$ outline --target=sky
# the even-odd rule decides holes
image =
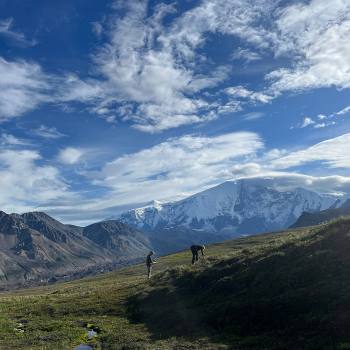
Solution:
[[[247,177],[266,176],[287,180],[294,186],[300,186],[324,193],[350,193],[350,0],[318,0],[300,1],[268,0],[177,0],[172,1],[72,0],[0,0],[0,210],[19,213],[32,210],[42,210],[67,223],[86,224],[115,215],[121,211],[155,200],[168,201],[177,200],[229,180]]]

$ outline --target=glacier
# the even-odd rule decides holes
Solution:
[[[252,234],[285,229],[294,223],[303,212],[314,212],[339,206],[346,200],[345,196],[330,194],[321,194],[309,189],[300,187],[290,188],[285,186],[275,178],[248,178],[228,181],[179,201],[164,203],[156,201],[142,207],[126,211],[118,216],[119,220],[129,225],[146,232],[173,230],[181,228],[199,232],[210,232],[214,234],[224,234],[229,237],[245,234]]]

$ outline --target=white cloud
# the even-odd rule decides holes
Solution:
[[[46,139],[58,139],[63,137],[66,136],[66,135],[60,132],[54,127],[48,127],[44,125],[40,125],[40,127],[36,129],[31,130],[31,134],[33,134],[37,136],[39,136]]]
[[[39,65],[22,61],[7,61],[0,57],[0,121],[9,118],[18,116],[37,107],[40,104],[48,100],[47,91],[49,88],[49,84],[47,78],[42,71]]]
[[[304,128],[315,124],[315,121],[309,117],[305,117],[302,123],[301,122],[300,128]]]
[[[211,115],[215,115],[213,119],[218,115],[224,114],[237,112],[242,110],[242,105],[243,105],[242,101],[233,99],[232,99],[225,103],[215,103],[212,105],[216,107],[216,111],[215,112],[213,111],[209,113],[209,117]]]
[[[324,165],[331,168],[350,168],[350,154],[349,150],[350,140],[350,134],[345,134],[338,137],[326,140],[302,150],[293,152],[283,157],[276,159],[271,162],[272,166],[276,169],[286,169],[313,162],[320,162]]]
[[[0,35],[1,35],[7,38],[16,45],[25,47],[32,46],[33,46],[37,44],[36,40],[28,40],[23,33],[13,30],[13,26],[14,22],[13,18],[6,18],[8,19],[4,19],[0,20]]]
[[[345,194],[350,195],[350,177],[337,175],[327,176],[315,176],[292,172],[270,171],[262,172],[256,176],[249,176],[255,178],[259,178],[261,184],[261,179],[265,180],[267,186],[273,186],[278,189],[282,190],[286,190],[299,187],[315,191],[319,193],[330,194],[336,194],[341,195]]]
[[[96,185],[106,186],[112,189],[114,203],[122,204],[145,201],[160,197],[165,198],[177,196],[190,191],[199,190],[206,186],[217,183],[225,179],[232,178],[232,172],[243,159],[247,160],[263,147],[262,142],[257,134],[246,132],[238,132],[211,137],[189,135],[178,138],[170,139],[151,148],[135,153],[122,156],[106,164],[101,170],[99,174],[93,173],[85,175],[94,177]]]
[[[258,53],[249,49],[245,49],[240,47],[237,49],[236,49],[232,55],[232,58],[238,60],[243,60],[249,62],[257,61],[262,59],[262,56]]]
[[[322,128],[336,125],[336,122],[334,121],[330,121],[326,123],[325,122],[321,123],[318,123],[314,125],[314,128]]]
[[[224,2],[216,0],[207,0],[178,17],[167,27],[163,26],[162,19],[167,12],[175,11],[173,6],[165,6],[151,17],[146,17],[147,3],[142,1],[136,1],[129,5],[129,14],[118,20],[111,31],[111,41],[102,51],[97,62],[108,79],[119,86],[123,85],[124,97],[120,97],[139,104],[151,104],[162,113],[165,95],[172,106],[177,105],[183,97],[189,113],[179,113],[182,117],[177,122],[164,123],[163,129],[184,123],[188,114],[189,123],[198,122],[204,114],[190,104],[195,99],[187,96],[189,86],[204,89],[225,80],[225,75],[216,80],[209,76],[200,77],[197,70],[198,62],[206,61],[206,57],[198,53],[197,49],[202,47],[207,39],[206,33],[224,34],[238,37],[250,46],[237,48],[233,55],[234,59],[256,60],[266,53],[289,57],[292,61],[292,67],[276,69],[267,75],[269,86],[266,92],[252,92],[251,99],[265,103],[284,91],[309,89],[334,86],[338,88],[345,88],[350,86],[348,37],[350,33],[350,4],[343,0],[336,0],[331,3],[325,0],[313,0],[307,3],[293,3],[282,7],[280,1],[265,0],[253,1],[229,0]],[[160,120],[159,115],[139,113],[138,104],[128,118],[139,124],[143,123],[156,129]],[[168,107],[164,112],[164,118],[169,118],[173,115],[179,115],[173,107]],[[163,79],[165,72],[170,78],[168,82]],[[163,103],[159,103],[155,96],[159,96]],[[145,92],[144,83],[149,88]],[[125,62],[132,63],[128,67]],[[162,60],[163,66],[158,65]]]
[[[301,126],[301,128],[304,128],[310,125],[316,124],[315,123],[315,121],[308,117],[305,117]]]
[[[14,146],[12,147],[23,146],[29,146],[33,144],[28,140],[21,139],[16,137],[13,135],[5,133],[2,133],[0,137],[0,145],[4,147],[9,147]]]
[[[147,1],[137,1],[122,3],[115,7],[119,10],[123,7],[122,16],[110,16],[110,27],[104,30],[109,36],[109,42],[98,50],[95,56],[96,71],[101,74],[102,80],[81,81],[77,78],[73,80],[71,86],[65,89],[63,101],[78,100],[92,103],[91,111],[106,119],[113,121],[117,118],[130,121],[136,129],[148,132],[155,132],[183,125],[204,122],[217,118],[219,114],[237,111],[235,107],[236,101],[217,103],[208,102],[203,91],[216,86],[224,81],[230,75],[230,69],[226,64],[213,69],[209,59],[197,51],[207,40],[206,33],[211,32],[238,36],[252,44],[266,49],[269,45],[266,39],[270,34],[258,24],[261,17],[268,14],[279,1],[251,1],[233,0],[223,3],[219,1],[203,1],[197,6],[174,19],[169,25],[165,26],[162,19],[169,13],[174,13],[176,6],[161,4],[155,7],[152,14]],[[255,102],[268,102],[272,97],[258,92],[251,92],[249,99]],[[257,55],[247,49],[242,48],[239,54],[250,60],[257,59]]]
[[[61,77],[45,75],[38,64],[21,61],[10,62],[0,59],[0,118],[4,119],[24,114],[44,102],[70,102],[79,101],[89,106],[88,111],[109,122],[120,120],[129,121],[137,129],[148,132],[155,132],[190,124],[205,122],[215,119],[222,113],[231,113],[242,109],[247,102],[267,103],[285,91],[295,91],[325,87],[350,88],[350,71],[348,38],[350,33],[350,4],[343,0],[328,1],[324,0],[312,0],[308,2],[296,2],[286,5],[278,0],[205,0],[178,16],[175,4],[160,4],[150,8],[147,1],[137,0],[128,2],[119,2],[111,8],[119,10],[100,21],[92,23],[93,29],[97,35],[105,34],[109,41],[95,50],[93,72],[94,78],[83,79],[69,73]],[[267,76],[265,91],[252,91],[240,85],[226,88],[233,98],[228,102],[219,98],[214,102],[209,90],[225,82],[230,75],[235,73],[227,63],[215,68],[210,56],[202,49],[210,37],[209,33],[216,35],[228,35],[239,39],[240,45],[230,58],[254,61],[264,56],[288,57],[292,64],[272,71]],[[12,19],[0,21],[0,31],[25,38],[11,29]],[[166,25],[164,18],[170,14],[174,15]],[[316,125],[321,128],[323,122]]]
[[[269,48],[270,33],[266,29],[261,19],[268,16],[269,17],[280,1],[268,0],[249,0],[245,1],[241,0],[228,0],[224,2],[217,0],[207,0],[201,2],[200,5],[187,12],[181,17],[178,20],[174,27],[173,36],[179,44],[178,46],[184,54],[188,53],[191,57],[194,48],[203,43],[205,39],[205,34],[209,32],[215,32],[223,34],[236,36],[242,39],[246,42],[258,48]]]
[[[76,101],[85,102],[95,102],[104,95],[104,91],[105,87],[104,83],[93,79],[82,80],[74,74],[68,74],[60,78],[55,77],[54,86],[56,86],[57,90],[55,94],[55,100],[59,102],[72,102]]]
[[[241,99],[245,99],[249,100],[253,102],[267,103],[272,100],[272,96],[267,95],[263,93],[251,91],[242,86],[232,86],[234,87],[229,87],[225,89],[225,93],[230,96],[236,98]]]
[[[0,151],[0,205],[1,209],[9,212],[33,209],[37,204],[41,204],[51,200],[58,199],[68,194],[68,187],[60,175],[57,169],[51,166],[37,164],[42,160],[40,154],[35,151],[27,150],[14,150],[6,149]]]
[[[305,117],[302,123],[295,125],[297,126],[292,126],[291,129],[298,128],[303,128],[311,126],[316,129],[318,129],[336,125],[338,121],[334,120],[337,118],[347,114],[350,113],[350,106],[347,106],[339,111],[332,113],[328,115],[322,114],[317,115],[318,122],[317,122],[313,119],[309,117]]]
[[[350,106],[348,106],[339,111],[334,114],[338,116],[340,115],[344,115],[350,113]]]
[[[350,54],[350,48],[348,44],[348,39],[350,35],[350,2],[342,0],[329,1],[325,0],[313,0],[307,3],[298,2],[280,9],[276,22],[278,30],[275,42],[275,54],[280,55],[286,55],[292,57],[294,63],[291,68],[281,68],[270,73],[268,77],[272,82],[271,90],[277,93],[290,90],[294,91],[327,87],[346,88],[350,87],[350,63],[348,58]]]
[[[37,151],[6,149],[0,151],[0,184],[4,190],[0,193],[0,206],[7,211],[15,211],[32,210],[36,207],[61,217],[66,221],[78,220],[75,209],[79,205],[79,212],[89,220],[102,219],[113,212],[113,206],[128,205],[145,202],[155,199],[166,200],[178,199],[203,190],[227,180],[250,177],[263,177],[277,180],[280,187],[304,187],[320,192],[343,192],[350,193],[350,177],[342,176],[313,176],[290,172],[291,168],[300,167],[311,162],[321,162],[325,168],[350,169],[350,161],[348,148],[350,133],[295,151],[272,149],[266,149],[261,139],[257,134],[248,132],[237,132],[214,136],[187,135],[182,137],[169,139],[150,148],[121,156],[107,163],[98,170],[79,171],[91,185],[103,188],[103,195],[84,193],[85,199],[76,196],[70,192],[66,183],[61,177],[57,168],[45,165]],[[58,159],[65,164],[75,164],[85,157],[85,151],[77,148],[67,148],[60,152]],[[6,138],[15,142],[17,139]]]
[[[100,37],[101,36],[103,31],[103,27],[101,23],[99,22],[92,22],[91,24],[93,33],[98,37]]]
[[[61,150],[58,155],[58,159],[61,163],[70,165],[78,163],[81,159],[85,152],[84,151],[84,150],[72,147],[68,147]]]
[[[100,85],[103,89],[103,95],[100,99],[98,110],[100,115],[111,115],[121,113],[120,117],[133,122],[136,128],[145,131],[153,132],[188,124],[208,120],[206,113],[208,105],[202,99],[186,96],[206,88],[213,87],[226,78],[228,72],[226,67],[218,67],[213,73],[208,75],[198,74],[180,57],[173,51],[178,42],[173,36],[173,30],[167,32],[162,25],[162,18],[168,12],[173,10],[172,6],[159,6],[153,16],[147,17],[147,3],[143,1],[128,2],[127,13],[123,18],[115,18],[110,31],[110,41],[95,57],[95,61],[99,70],[106,80]],[[119,104],[125,102],[129,103],[130,108],[121,110]]]
[[[252,121],[262,118],[265,114],[266,113],[260,112],[251,112],[244,114],[244,116],[243,116],[245,120]]]
[[[324,123],[320,123],[314,124],[314,128],[318,129],[319,128],[324,128],[329,125],[327,124],[323,122]]]
[[[170,12],[174,12],[174,5],[163,5],[157,8],[153,14],[148,16],[147,2],[139,1],[128,3],[126,16],[115,19],[110,31],[110,41],[96,56],[97,67],[108,82],[104,87],[106,95],[101,98],[99,111],[103,110],[109,116],[120,113],[120,117],[132,121],[138,129],[149,132],[163,130],[181,125],[211,120],[215,118],[221,113],[236,111],[241,109],[233,108],[225,102],[208,103],[204,94],[199,98],[198,93],[224,81],[230,72],[226,66],[220,67],[216,74],[203,74],[202,67],[210,60],[197,50],[206,44],[207,33],[223,34],[234,36],[247,43],[247,47],[238,47],[233,55],[233,59],[257,60],[263,55],[287,56],[292,62],[291,67],[276,69],[266,76],[268,85],[265,92],[251,91],[242,86],[231,87],[226,90],[233,98],[255,102],[267,103],[285,91],[294,91],[334,86],[338,88],[350,87],[350,68],[348,58],[350,54],[348,42],[350,31],[350,4],[342,0],[337,0],[331,3],[325,0],[313,0],[307,3],[298,3],[282,6],[280,1],[263,0],[255,1],[229,0],[224,2],[216,0],[207,0],[177,17],[166,27],[163,23],[163,17]],[[132,104],[127,110],[115,106],[121,102]],[[236,105],[241,102],[231,101]]]
[[[163,200],[174,200],[179,199],[213,186],[227,180],[251,177],[267,177],[271,179],[276,178],[280,186],[289,187],[303,187],[323,193],[338,193],[345,192],[350,194],[350,177],[336,175],[332,176],[312,176],[289,171],[293,168],[297,168],[314,161],[322,162],[325,168],[350,168],[350,160],[347,146],[350,140],[350,134],[346,134],[339,137],[321,142],[298,151],[293,151],[274,149],[266,150],[262,141],[258,135],[253,133],[239,132],[210,137],[191,135],[170,139],[147,149],[119,157],[103,166],[100,171],[88,171],[83,174],[97,186],[101,186],[109,189],[107,194],[96,203],[90,203],[86,210],[104,210],[116,205],[123,205],[146,202],[154,199]]]

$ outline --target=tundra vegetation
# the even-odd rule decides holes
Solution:
[[[243,238],[209,246],[206,250],[206,257],[192,267],[190,250],[158,258],[154,277],[148,282],[144,263],[91,278],[30,289],[0,293],[0,350],[72,349],[79,344],[90,342],[95,349],[302,349],[350,349],[350,218],[341,218],[327,224]],[[86,329],[98,329],[97,336],[88,340]]]

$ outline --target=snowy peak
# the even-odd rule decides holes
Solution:
[[[256,233],[283,229],[289,227],[304,212],[313,212],[327,209],[333,206],[341,206],[344,200],[338,196],[330,195],[322,195],[304,188],[286,188],[278,179],[264,178],[255,178],[251,179],[242,179],[234,181],[229,181],[179,201],[170,203],[164,203],[156,202],[146,206],[128,211],[120,215],[119,220],[145,231],[154,231],[172,228],[185,228],[193,230],[199,230],[216,233],[225,233],[230,235]]]

